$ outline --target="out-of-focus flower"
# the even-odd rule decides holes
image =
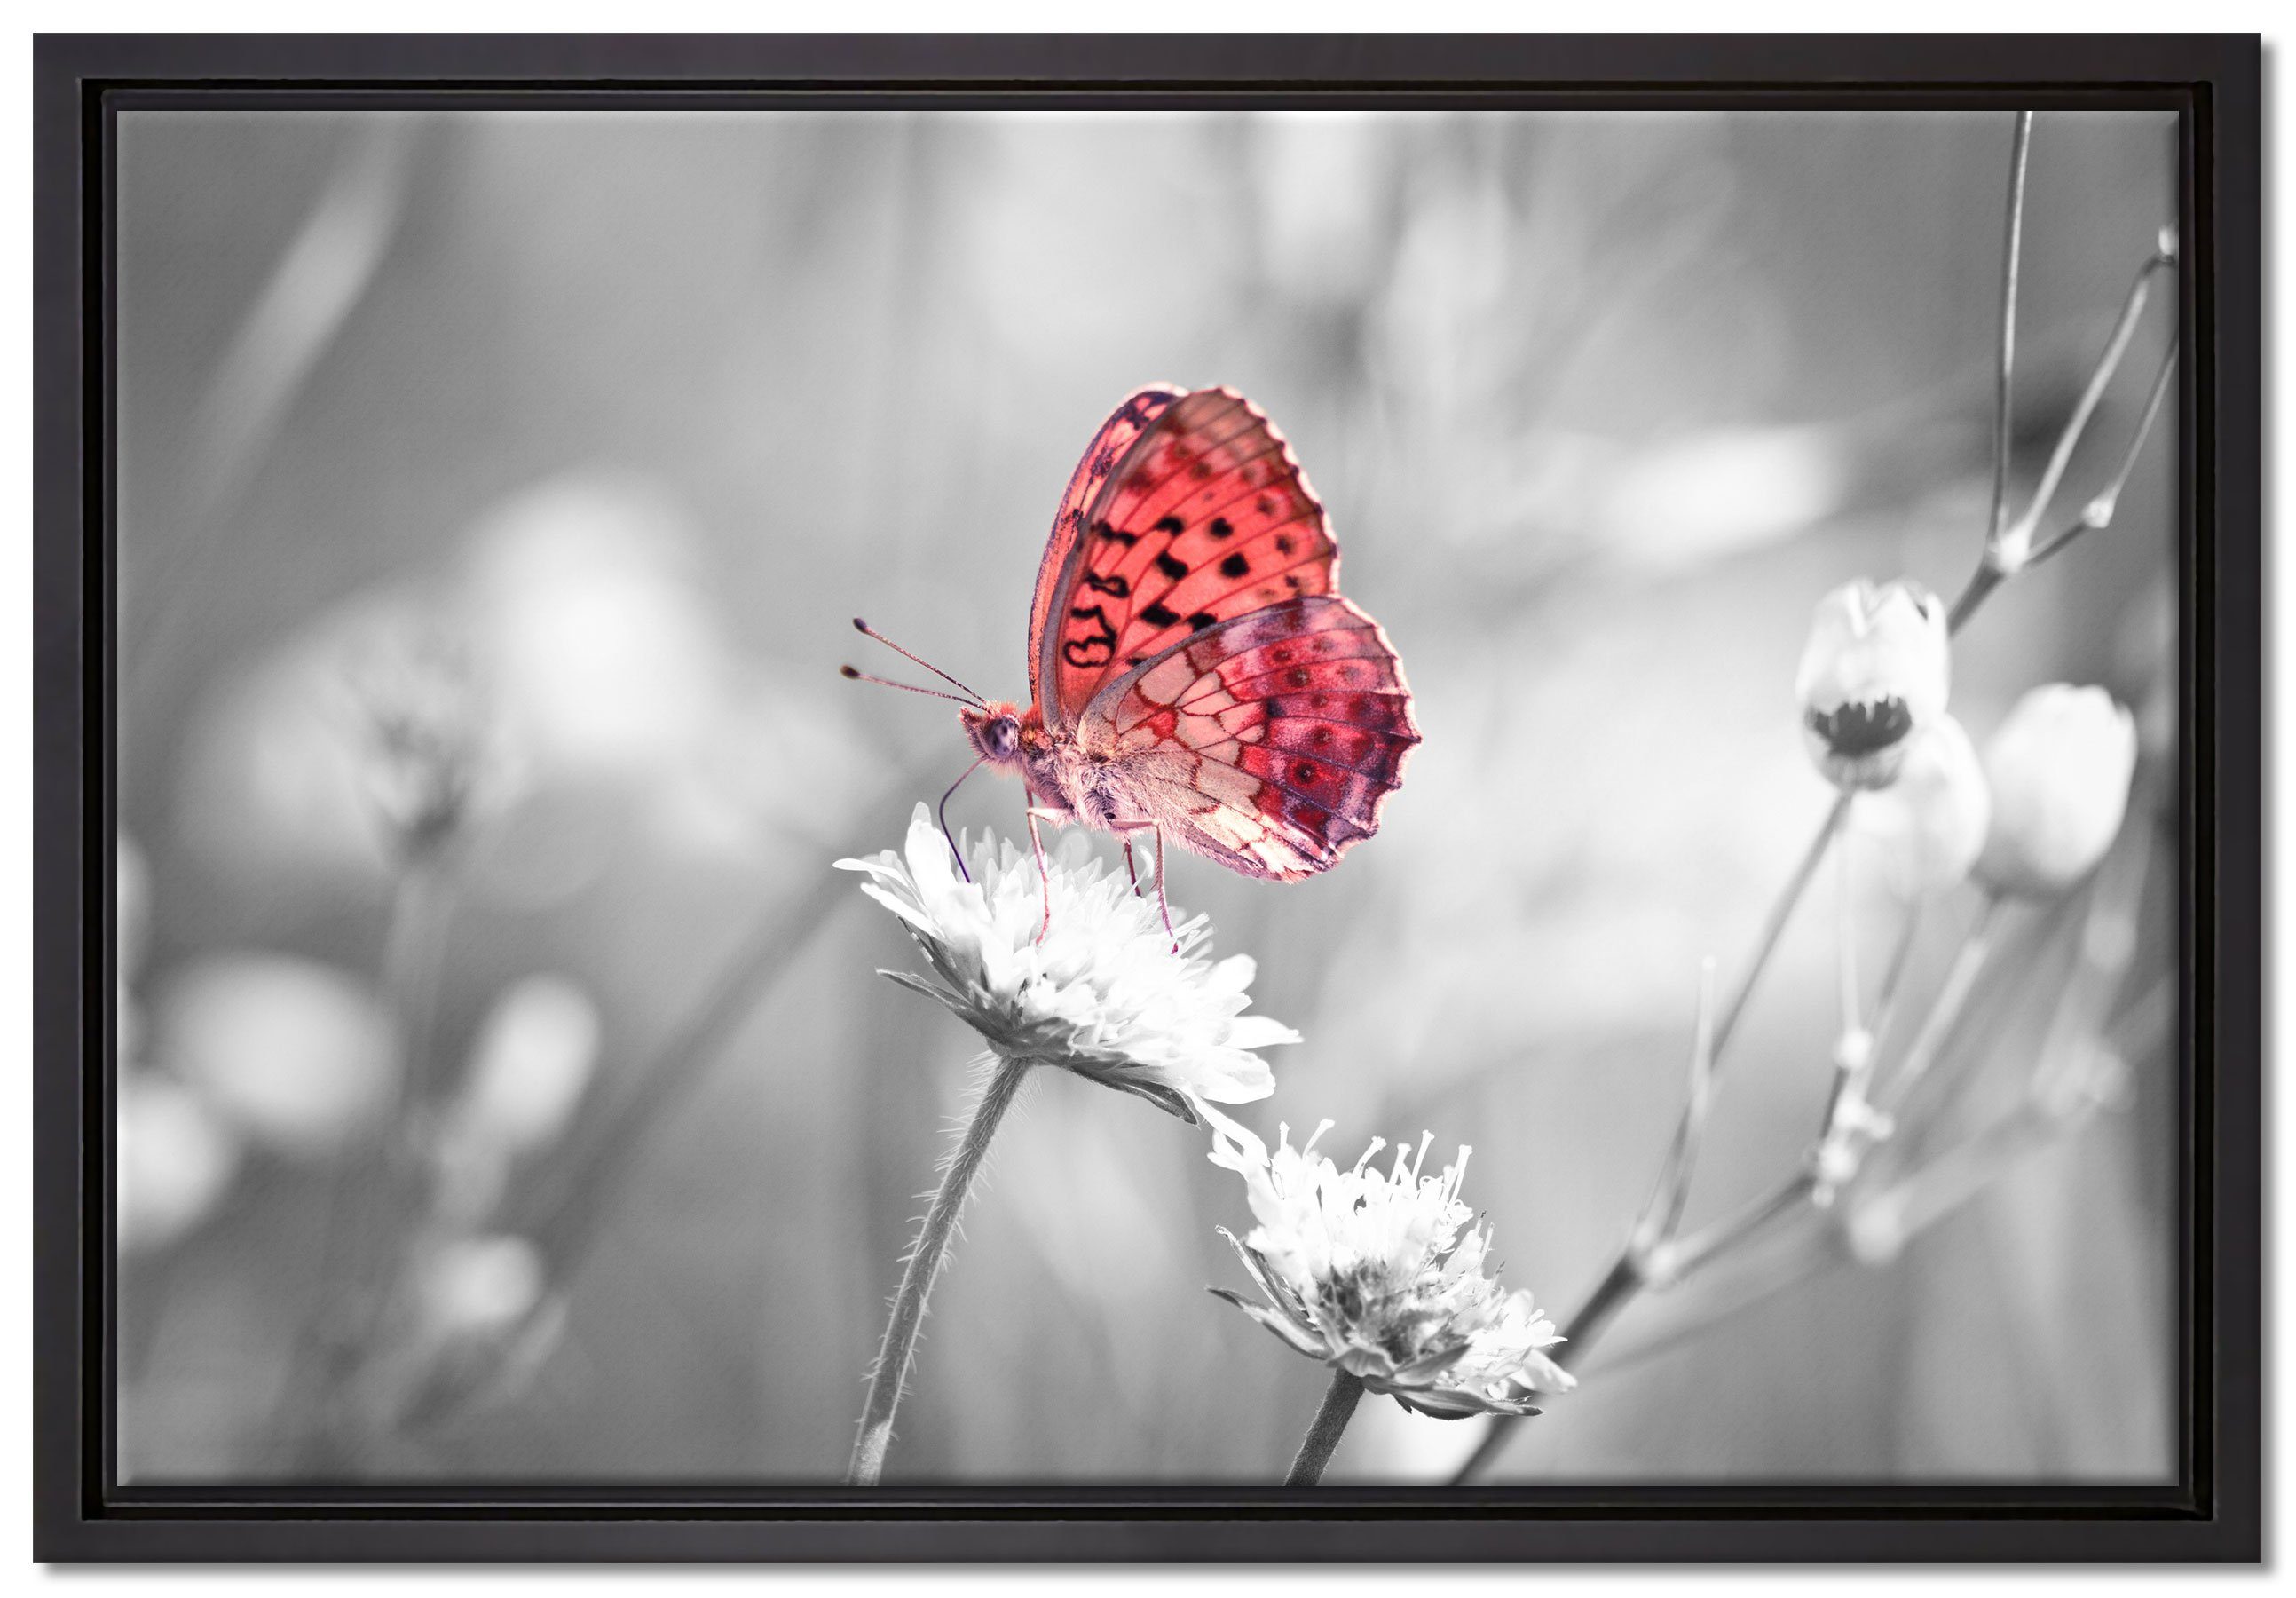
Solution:
[[[1483,1273],[1490,1236],[1456,1196],[1470,1149],[1435,1177],[1423,1174],[1431,1133],[1414,1153],[1402,1147],[1385,1174],[1369,1166],[1385,1141],[1376,1138],[1349,1171],[1313,1152],[1329,1121],[1296,1150],[1284,1127],[1273,1157],[1256,1136],[1222,1116],[1213,1116],[1213,1161],[1242,1175],[1257,1224],[1242,1240],[1225,1231],[1268,1302],[1259,1306],[1223,1289],[1212,1289],[1299,1352],[1349,1371],[1373,1391],[1387,1393],[1408,1408],[1443,1419],[1485,1413],[1528,1414],[1534,1393],[1568,1391],[1576,1381],[1543,1351],[1562,1340],[1527,1291],[1507,1292]]]
[[[208,960],[181,973],[167,984],[158,1006],[154,1057],[199,1090],[214,1111],[254,1140],[297,1159],[325,1157],[373,1120],[390,1099],[399,1067],[395,1034],[379,1005],[365,987],[335,968],[303,958],[242,952]]]
[[[648,781],[707,737],[724,695],[726,663],[719,628],[689,570],[690,527],[676,504],[647,480],[572,474],[540,483],[496,507],[472,531],[464,595],[469,627],[486,680],[497,696],[507,737],[537,767],[537,776],[634,777]]]
[[[116,960],[119,979],[124,984],[132,981],[139,968],[149,936],[151,891],[149,871],[144,853],[131,837],[122,832],[115,843]]]
[[[452,1234],[429,1240],[411,1273],[415,1321],[410,1342],[398,1353],[400,1422],[406,1424],[512,1399],[526,1389],[562,1337],[568,1308],[564,1293],[552,1290],[546,1257],[531,1240],[509,1233]]]
[[[222,685],[200,712],[187,737],[180,825],[187,841],[253,889],[267,894],[305,892],[332,903],[342,888],[385,884],[415,853],[438,843],[477,810],[497,813],[515,800],[525,781],[503,736],[494,696],[452,605],[427,589],[375,589],[326,611],[280,647]]]
[[[1054,1065],[1145,1098],[1193,1124],[1202,1101],[1241,1104],[1273,1092],[1273,1075],[1255,1050],[1298,1041],[1298,1033],[1267,1017],[1244,1015],[1256,964],[1241,954],[1216,962],[1193,955],[1210,940],[1209,918],[1200,916],[1176,922],[1178,951],[1164,928],[1157,901],[1096,863],[1074,861],[1081,838],[1067,839],[1049,863],[1050,926],[1044,935],[1045,888],[1031,854],[985,836],[969,853],[972,881],[959,879],[948,846],[926,806],[919,804],[904,850],[836,864],[870,875],[863,890],[900,917],[933,967],[938,981],[898,971],[885,974],[947,1006],[1005,1058]]]
[[[1829,780],[1844,788],[1879,788],[1896,779],[1910,735],[1945,713],[1949,687],[1949,647],[1946,608],[1933,593],[1905,579],[1877,585],[1860,578],[1829,593],[1817,606],[1795,681],[1810,755]]]
[[[131,985],[140,968],[149,935],[150,908],[149,872],[143,853],[124,832],[115,843],[115,963],[116,983],[115,1032],[116,1057],[124,1066],[139,1058],[142,1045],[142,1016]]]
[[[1374,289],[1392,229],[1388,202],[1398,150],[1374,114],[1360,112],[1271,112],[1250,119],[1246,137],[1255,185],[1250,211],[1259,230],[1259,266],[1285,295],[1316,307],[1353,308]]]
[[[584,990],[562,976],[535,976],[514,984],[497,997],[480,1029],[463,1087],[447,1112],[438,1142],[441,1210],[453,1216],[470,1221],[492,1211],[517,1159],[555,1143],[572,1117],[594,1070],[602,1030],[596,1008]]]
[[[155,1250],[184,1234],[208,1215],[227,1188],[239,1165],[240,1150],[236,1137],[184,1085],[153,1072],[124,1069],[119,1078],[117,1100],[117,1239],[122,1254]]]
[[[364,771],[368,790],[402,859],[431,854],[463,826],[479,790],[498,760],[491,744],[488,709],[466,651],[442,629],[407,638],[390,656],[374,655],[357,663],[354,688],[368,717],[372,752]]]
[[[1898,778],[1889,788],[1860,796],[1851,816],[1853,828],[1880,844],[1888,880],[1901,898],[1913,899],[1948,889],[1964,880],[1985,843],[1991,812],[1990,793],[1976,750],[1957,720],[1948,714],[1908,737]]]
[[[1606,531],[1596,551],[1656,571],[1682,571],[1741,550],[1773,543],[1820,523],[1838,510],[1850,490],[1852,465],[1842,428],[1809,424],[1798,426],[1714,427],[1650,444],[1625,456],[1603,479],[1599,521]]]
[[[602,1026],[595,1005],[585,991],[565,977],[541,974],[518,982],[500,993],[481,1027],[456,1118],[489,1141],[517,1155],[549,1145],[562,1133],[590,1079],[598,1054]]]
[[[2102,688],[2052,684],[2034,688],[2021,697],[1986,746],[1983,763],[1993,797],[1991,825],[1975,870],[1979,879],[1997,894],[2050,896],[2078,882],[2100,862],[2117,835],[2125,814],[2137,753],[2135,719]]]
[[[482,1338],[498,1335],[521,1322],[539,1304],[547,1284],[547,1273],[540,1251],[527,1239],[504,1233],[451,1238],[427,1255],[417,1271],[415,1286],[426,1328],[444,1339]]]

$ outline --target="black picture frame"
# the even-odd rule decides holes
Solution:
[[[2262,896],[2261,50],[2256,37],[43,37],[35,43],[36,381],[35,1557],[42,1561],[2258,1561],[2261,1553]],[[748,104],[759,95],[816,105],[1529,104],[2066,108],[2140,103],[2180,111],[2185,165],[2180,433],[2185,482],[2187,949],[2184,1024],[2193,1172],[2185,1262],[2186,1407],[2182,1480],[2164,1488],[1754,1487],[1215,1489],[342,1487],[122,1488],[111,1479],[106,1213],[111,982],[109,193],[110,120],[121,104]]]

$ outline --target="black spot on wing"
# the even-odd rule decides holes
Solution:
[[[1105,665],[1113,656],[1118,634],[1100,605],[1072,607],[1070,614],[1074,621],[1092,622],[1089,628],[1070,630],[1062,646],[1062,655],[1070,665],[1084,670]]]
[[[1249,574],[1250,565],[1246,557],[1241,552],[1231,555],[1222,561],[1219,569],[1223,575],[1232,579],[1240,579]]]
[[[1160,603],[1152,603],[1139,613],[1143,620],[1158,628],[1170,627],[1180,620],[1179,614]]]
[[[1185,577],[1190,569],[1186,563],[1167,551],[1157,556],[1154,563],[1160,572],[1176,581]]]

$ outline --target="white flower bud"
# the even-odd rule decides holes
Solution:
[[[1959,721],[1948,714],[1908,737],[1898,779],[1887,789],[1860,797],[1851,817],[1854,829],[1880,844],[1888,881],[1900,898],[1913,900],[1950,889],[1966,877],[1986,842],[1992,809],[1989,789],[1975,748]]]
[[[1997,893],[2045,896],[2061,892],[2083,877],[2100,861],[2116,837],[2126,811],[2137,751],[2134,717],[2100,688],[2051,684],[2033,689],[2021,697],[1986,747],[1983,764],[1992,789],[1992,820],[1976,869],[1977,878]]]
[[[1810,754],[1826,778],[1843,787],[1883,787],[1896,779],[1909,736],[1944,714],[1950,683],[1947,609],[1932,592],[1905,579],[1877,585],[1860,578],[1829,593],[1818,605],[1797,675],[1796,688]]]

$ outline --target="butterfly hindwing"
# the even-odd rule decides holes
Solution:
[[[1049,727],[1069,728],[1106,684],[1206,629],[1291,600],[1329,593],[1336,584],[1337,552],[1324,515],[1290,448],[1260,410],[1233,390],[1214,387],[1176,397],[1165,390],[1142,391],[1111,419],[1071,482],[1040,578],[1032,630],[1032,685]],[[1072,504],[1111,440],[1136,426],[1132,441],[1078,510]]]
[[[1180,842],[1247,875],[1290,879],[1326,869],[1351,844],[1375,832],[1382,802],[1401,782],[1405,758],[1420,739],[1398,657],[1376,623],[1344,598],[1328,594],[1285,600],[1216,625],[1111,680],[1090,703],[1077,730],[1080,748],[1111,763],[1139,807]]]

